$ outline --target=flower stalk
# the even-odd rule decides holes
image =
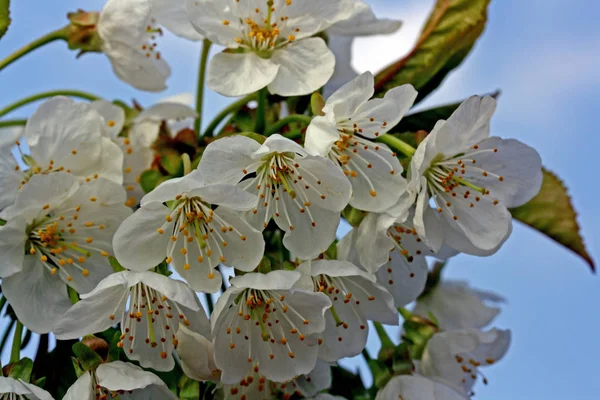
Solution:
[[[20,354],[22,337],[23,329],[23,324],[17,320],[12,344],[10,360],[10,363],[17,363],[20,359]]]
[[[1,117],[17,109],[34,102],[40,100],[57,96],[62,96],[78,98],[87,100],[91,101],[95,101],[101,98],[97,96],[83,91],[73,90],[56,90],[52,91],[43,92],[30,96],[26,97],[11,104],[1,109],[0,110],[0,117]]]
[[[392,149],[401,153],[408,157],[412,157],[415,153],[416,149],[407,143],[400,139],[394,136],[389,134],[385,134],[376,140],[387,145]]]
[[[266,132],[267,136],[277,133],[283,128],[288,125],[295,123],[303,124],[305,125],[309,125],[311,121],[311,117],[299,114],[294,114],[283,118],[271,126]]]
[[[256,99],[256,94],[253,93],[236,101],[224,109],[218,114],[214,118],[204,132],[203,137],[212,136],[215,130],[224,119],[231,114],[233,114],[251,101]]]
[[[203,43],[199,69],[198,82],[196,104],[196,109],[198,116],[195,122],[195,131],[199,138],[203,136],[201,132],[202,122],[203,105],[207,66],[210,49],[212,44],[210,40],[205,39]]]

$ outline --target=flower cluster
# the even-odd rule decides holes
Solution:
[[[93,26],[117,76],[140,90],[162,91],[170,71],[156,43],[165,28],[181,37],[225,47],[206,64],[208,87],[226,96],[250,95],[244,105],[258,97],[258,107],[230,109],[229,114],[242,113],[254,123],[255,132],[223,128],[224,135],[205,135],[191,124],[203,111],[191,109],[179,98],[171,98],[146,108],[98,100],[86,104],[57,96],[42,103],[13,142],[0,144],[0,241],[2,293],[20,323],[33,333],[53,333],[59,341],[110,333],[110,357],[102,353],[94,364],[79,357],[80,372],[63,399],[145,398],[156,399],[176,398],[170,386],[149,370],[184,373],[188,380],[204,382],[205,394],[228,399],[331,398],[331,366],[344,358],[364,354],[370,330],[382,335],[382,325],[399,325],[403,316],[405,337],[421,333],[421,347],[401,360],[410,366],[381,387],[376,399],[468,399],[484,368],[498,362],[508,350],[511,332],[487,327],[499,312],[500,296],[470,288],[467,283],[442,281],[427,259],[447,260],[459,253],[489,257],[510,237],[512,220],[508,209],[523,205],[537,195],[542,183],[541,159],[535,150],[518,141],[490,136],[490,123],[496,107],[495,98],[474,96],[461,104],[414,148],[392,134],[419,95],[410,83],[378,94],[373,73],[355,74],[349,66],[349,55],[334,49],[336,39],[395,32],[400,21],[378,20],[365,2],[352,0],[109,0]],[[34,385],[11,378],[0,378],[0,392],[47,400],[51,396]],[[306,96],[326,86],[327,100],[315,93],[309,113],[295,108],[299,97],[283,106],[283,97]],[[338,241],[342,218],[353,228]],[[204,294],[209,314],[196,294]],[[220,295],[214,307],[212,294]]]

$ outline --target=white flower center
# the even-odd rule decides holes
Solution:
[[[180,323],[190,327],[190,322],[187,318],[183,309],[175,302],[168,299],[165,295],[142,283],[138,283],[123,295],[123,299],[129,295],[129,307],[126,311],[121,324],[122,333],[119,344],[129,355],[135,352],[158,352],[161,358],[166,359],[177,345],[176,333]],[[114,321],[120,302],[117,308],[109,318]]]
[[[451,158],[434,161],[425,173],[429,190],[437,206],[438,213],[444,212],[456,221],[458,217],[452,210],[453,200],[448,197],[454,197],[454,201],[467,203],[465,208],[473,208],[480,202],[492,203],[494,206],[499,204],[499,200],[493,197],[488,189],[482,186],[491,179],[503,182],[505,177],[487,171],[478,164],[476,156],[484,154],[488,155],[497,153],[498,149],[479,149],[479,145],[474,145],[471,151],[457,155]]]
[[[69,282],[73,280],[72,272],[78,271],[86,278],[89,274],[89,270],[84,267],[86,260],[92,256],[94,252],[106,257],[110,256],[107,252],[95,246],[93,234],[96,231],[101,231],[105,229],[104,224],[98,224],[93,221],[80,221],[79,214],[82,209],[81,205],[70,209],[60,210],[60,213],[52,211],[48,212],[50,205],[46,204],[40,214],[42,218],[36,218],[27,228],[28,239],[26,246],[30,255],[39,257],[43,265],[49,270],[52,275],[58,274]],[[90,198],[91,203],[97,202],[97,198]]]

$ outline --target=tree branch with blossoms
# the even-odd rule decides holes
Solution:
[[[45,44],[61,39],[80,54],[99,53],[107,57],[117,78],[136,89],[159,93],[172,73],[158,46],[165,29],[183,40],[202,42],[194,109],[183,95],[148,106],[120,101],[109,102],[85,91],[61,90],[32,94],[0,109],[0,241],[2,292],[0,307],[11,318],[0,347],[4,348],[14,325],[10,362],[0,378],[0,397],[69,400],[118,398],[145,399],[357,399],[452,400],[472,398],[475,385],[488,382],[482,371],[502,360],[511,345],[511,330],[491,327],[505,299],[500,295],[444,278],[443,271],[457,254],[492,257],[511,236],[513,218],[524,221],[593,263],[583,244],[566,189],[556,177],[543,171],[538,151],[519,141],[492,136],[490,124],[498,101],[492,96],[473,96],[458,104],[411,114],[412,107],[435,88],[466,57],[485,26],[488,1],[439,0],[413,52],[380,73],[357,73],[350,67],[352,38],[397,32],[402,22],[378,18],[363,0],[109,0],[100,12],[69,12],[67,27],[41,37],[0,61],[0,71]],[[238,97],[201,130],[206,88],[228,97]],[[339,361],[362,354],[374,379],[368,387],[356,374],[341,367]],[[43,99],[28,119],[2,119],[11,112]],[[34,361],[21,356],[33,334],[42,335]],[[366,350],[368,335],[376,335],[382,348],[375,358]],[[9,24],[8,2],[0,2],[0,28]],[[391,338],[385,326],[402,326],[401,338]],[[49,334],[57,339],[57,347],[48,353]],[[549,195],[558,199],[556,206],[544,201]],[[212,44],[221,49],[211,57]]]

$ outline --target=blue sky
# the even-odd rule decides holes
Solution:
[[[596,206],[596,197],[600,194],[592,169],[600,143],[597,128],[600,124],[599,102],[600,86],[600,26],[596,23],[600,5],[590,0],[581,0],[569,3],[556,0],[496,1],[490,7],[490,19],[486,32],[462,67],[448,78],[442,87],[425,102],[424,106],[453,102],[475,94],[502,90],[498,111],[493,122],[493,135],[520,139],[538,150],[548,168],[559,174],[570,189],[586,241],[593,257],[598,257],[600,216]],[[486,371],[490,385],[476,387],[477,398],[489,400],[546,400],[575,398],[583,400],[597,399],[600,392],[597,361],[600,357],[597,333],[600,329],[600,282],[577,257],[526,227],[516,224],[513,236],[496,256],[486,259],[461,256],[452,261],[447,271],[447,277],[469,280],[474,286],[503,294],[509,301],[495,325],[513,330],[513,346],[504,361]],[[83,89],[110,99],[138,99],[145,105],[166,95],[195,91],[199,46],[167,35],[159,46],[173,68],[168,91],[159,95],[141,93],[119,82],[111,72],[109,64],[102,55],[87,55],[78,60],[62,43],[51,44],[3,71],[0,77],[0,106],[39,91],[62,88]],[[378,14],[405,20],[404,28],[392,37],[363,39],[356,41],[356,69],[375,71],[409,50],[434,0],[372,0]],[[13,2],[13,25],[0,43],[0,56],[4,56],[23,44],[66,23],[66,12],[79,8],[100,9],[104,1],[63,0],[59,2]],[[210,92],[207,99],[206,115],[212,115],[231,101]],[[33,109],[27,108],[15,113],[13,117],[26,117]]]

